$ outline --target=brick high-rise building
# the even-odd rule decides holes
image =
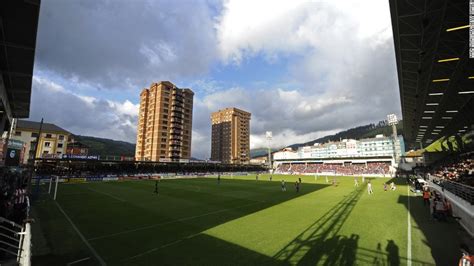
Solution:
[[[137,133],[136,154],[135,159],[141,161],[178,161],[182,159],[189,159],[191,155],[192,116],[194,91],[188,89],[179,89],[175,85],[168,81],[163,81],[158,83],[153,83],[149,89],[144,89],[140,95],[140,106]]]
[[[249,140],[250,128],[250,122],[251,114],[245,111],[235,108],[228,108],[212,113],[211,117],[212,129],[211,156],[211,160],[220,161],[224,163],[241,164],[247,164],[250,159],[250,144]]]

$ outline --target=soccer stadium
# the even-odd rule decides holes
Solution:
[[[331,94],[317,94],[315,102],[323,101],[318,115],[327,120],[313,120],[307,100],[280,88],[247,99],[239,88],[216,92],[228,75],[267,75],[258,68],[264,68],[265,59],[273,69],[286,62],[293,49],[304,49],[296,42],[300,36],[310,39],[306,27],[295,27],[290,34],[296,38],[282,43],[269,41],[272,52],[252,66],[252,56],[260,56],[264,53],[249,44],[233,60],[241,64],[228,73],[227,62],[216,73],[209,71],[214,80],[207,91],[200,87],[206,79],[187,83],[188,76],[197,75],[190,70],[192,64],[204,66],[191,60],[179,68],[172,61],[180,58],[180,48],[190,49],[196,46],[199,49],[183,53],[189,59],[194,53],[207,53],[199,42],[204,41],[196,36],[210,34],[203,29],[209,27],[221,34],[227,25],[224,18],[240,6],[232,0],[210,7],[211,3],[176,5],[151,0],[145,4],[137,0],[135,7],[120,1],[112,4],[106,1],[7,0],[0,3],[0,114],[2,131],[0,154],[0,265],[474,265],[474,0],[435,0],[435,1],[390,0],[385,3],[386,17],[366,12],[364,16],[381,17],[390,22],[389,54],[394,61],[395,92],[401,103],[394,109],[370,117],[381,117],[379,124],[352,128],[355,125],[340,121],[368,121],[347,109],[354,103],[344,98],[342,104],[326,108]],[[275,14],[286,18],[286,25],[262,13],[264,22],[272,26],[250,35],[254,41],[269,33],[283,36],[290,24],[308,22],[290,16],[316,12],[318,24],[327,19],[335,32],[344,22],[330,17],[375,7],[376,2],[357,4],[352,11],[337,5],[328,14],[318,13],[331,4],[327,3],[285,3],[284,13],[275,2]],[[152,28],[166,29],[155,46],[148,46],[144,38],[137,50],[133,41],[114,42],[128,34],[131,38],[142,36],[148,20],[142,18],[151,11],[166,7],[156,18],[164,24],[153,24]],[[147,72],[131,77],[141,55],[147,58],[147,68],[165,65],[177,73],[184,68],[192,74],[169,74],[148,80]],[[73,61],[62,64],[47,57],[54,53],[99,60],[76,70]],[[119,93],[102,88],[117,86],[112,77],[124,77],[123,86],[153,83],[144,89],[123,90],[123,94],[133,92],[133,103]],[[245,23],[231,16],[232,25],[243,23],[242,35],[259,27],[259,20],[249,19],[258,12],[244,12]],[[92,38],[85,47],[101,46],[100,40],[111,37],[110,50],[75,50],[71,44]],[[112,46],[133,46],[133,59],[120,60]],[[329,70],[319,66],[311,69],[324,84]],[[104,76],[88,72],[110,59]],[[288,140],[303,127],[314,127],[305,137]],[[131,128],[134,143],[127,143],[121,134]],[[377,38],[362,46],[376,46],[384,32],[376,31]],[[369,98],[386,95],[363,94],[362,105],[370,105]],[[165,81],[166,76],[186,84],[179,88],[173,82]],[[284,109],[283,115],[265,116],[265,113]],[[243,99],[259,106],[232,104]],[[189,8],[193,15],[189,17],[177,17]],[[283,60],[276,55],[277,47],[282,45]],[[284,75],[280,70],[269,71],[269,76]],[[276,94],[285,94],[283,102],[277,102]],[[343,110],[334,120],[330,116],[336,110]],[[169,45],[179,35],[180,45]],[[198,38],[189,48],[187,38]],[[258,10],[264,1],[249,6]],[[41,112],[40,105],[54,109]],[[90,75],[90,83],[85,82],[83,75]],[[341,41],[331,32],[335,44]],[[247,79],[235,86],[247,86]],[[99,125],[99,131],[93,131],[91,125]],[[267,104],[267,96],[277,103]],[[205,101],[217,99],[221,105]],[[212,17],[211,23],[199,16]],[[134,21],[117,24],[120,19]],[[61,73],[69,68],[77,72]],[[362,68],[363,64],[351,65],[354,68]],[[230,92],[237,91],[241,94],[231,96]],[[226,34],[211,38],[214,41]]]

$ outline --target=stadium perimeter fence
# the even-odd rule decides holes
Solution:
[[[4,255],[4,262],[11,263],[11,260],[15,260],[17,264],[10,264],[12,265],[31,266],[31,250],[32,244],[31,221],[29,218],[30,202],[29,197],[26,197],[27,208],[26,209],[26,218],[23,224],[18,224],[12,221],[2,217],[0,217],[0,250]],[[1,266],[1,260],[0,263]]]

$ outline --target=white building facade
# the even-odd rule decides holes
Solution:
[[[274,159],[276,163],[281,162],[295,160],[333,160],[348,158],[360,159],[383,158],[389,159],[398,154],[398,158],[404,155],[404,144],[402,136],[398,136],[394,142],[392,137],[386,137],[382,135],[378,135],[374,138],[370,138],[358,140],[350,139],[345,139],[338,142],[331,142],[322,144],[316,143],[312,146],[307,146],[301,147],[296,151],[292,151],[287,149],[274,153]]]

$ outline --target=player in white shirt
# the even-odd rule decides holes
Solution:
[[[369,180],[367,185],[368,189],[368,193],[369,195],[373,193],[371,181],[370,183],[370,180]]]

